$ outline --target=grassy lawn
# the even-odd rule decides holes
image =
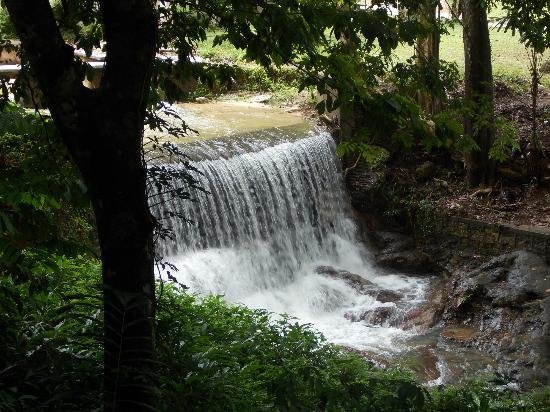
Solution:
[[[509,32],[506,33],[493,28],[490,32],[492,52],[493,72],[496,78],[513,81],[528,82],[530,77],[529,70],[528,54],[526,49],[520,42],[518,36],[514,36]],[[454,62],[458,65],[460,71],[464,71],[464,53],[462,35],[462,26],[457,25],[453,28],[450,28],[447,35],[442,36],[440,53],[443,60]],[[400,46],[396,51],[396,56],[398,60],[404,60],[412,55],[413,51],[411,47]],[[545,75],[542,80],[545,86],[550,87],[550,75]],[[550,53],[546,51],[545,58],[550,59]]]
[[[527,87],[530,78],[528,56],[526,49],[519,41],[519,37],[493,28],[490,32],[492,48],[493,71],[496,78],[512,82]],[[199,55],[217,62],[228,61],[245,63],[243,51],[235,49],[230,43],[224,42],[221,46],[213,47],[213,39],[218,32],[209,32],[207,41],[200,43],[197,50]],[[457,24],[453,28],[449,28],[449,33],[441,38],[441,59],[457,63],[460,71],[464,71],[464,56],[461,25]],[[412,47],[400,46],[395,51],[396,59],[402,61],[410,57],[413,53]],[[542,80],[544,86],[550,89],[550,75],[546,74]],[[550,52],[546,52],[545,59],[550,59]]]

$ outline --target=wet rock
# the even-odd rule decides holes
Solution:
[[[399,233],[382,231],[372,231],[369,235],[372,244],[381,250],[376,257],[377,264],[382,267],[408,273],[424,274],[434,271],[437,267],[429,255],[421,250],[415,247],[415,243],[413,238]]]
[[[413,308],[406,312],[404,316],[403,330],[409,330],[414,328],[420,330],[427,330],[435,326],[439,321],[442,311],[437,308]]]
[[[380,197],[377,192],[377,190],[383,178],[380,173],[374,172],[371,168],[360,165],[360,166],[347,170],[349,171],[345,176],[345,183],[349,193],[352,206],[357,210],[363,212],[371,212],[374,210],[379,210],[380,204]]]
[[[426,161],[419,166],[415,169],[415,176],[418,181],[424,181],[432,177],[435,171],[435,165],[434,163],[430,161]]]
[[[396,318],[397,316],[397,310],[395,306],[384,306],[382,307],[378,307],[372,310],[364,312],[360,319],[372,325],[385,326],[396,326],[398,322]]]
[[[468,341],[472,338],[476,331],[476,330],[470,327],[448,327],[441,332],[441,336],[446,339],[456,340],[464,342]]]
[[[450,298],[445,311],[445,323],[450,330],[455,331],[465,327],[475,330],[470,336],[449,332],[441,337],[459,341],[492,355],[496,360],[498,372],[512,381],[520,383],[525,389],[535,382],[550,382],[550,298],[546,292],[550,285],[550,268],[543,259],[531,252],[517,251],[496,257],[476,269],[455,274],[452,285]]]
[[[447,299],[446,282],[441,279],[433,284],[427,294],[425,303],[419,307],[409,309],[404,316],[403,329],[408,330],[413,328],[421,331],[425,331],[435,326],[440,322],[445,309],[445,303]]]
[[[436,270],[436,266],[429,255],[422,251],[418,250],[408,250],[410,251],[390,252],[381,252],[376,258],[376,263],[380,266],[384,268],[392,269],[397,271],[418,274],[433,274],[433,271]]]
[[[476,298],[487,299],[494,306],[509,306],[520,305],[526,302],[545,297],[546,291],[550,286],[550,269],[540,257],[532,253],[523,251],[518,251],[499,256],[466,275],[457,288],[454,307],[459,309]]]
[[[378,291],[373,294],[374,295],[376,300],[383,303],[393,302],[397,302],[403,298],[403,294],[390,290],[383,289],[383,290]]]
[[[358,322],[361,320],[362,314],[363,313],[352,312],[348,312],[344,314],[344,318],[352,322]]]
[[[253,103],[265,103],[271,100],[272,96],[268,94],[261,94],[263,95],[258,95],[251,97],[249,101]]]
[[[343,348],[348,351],[356,354],[368,361],[374,366],[381,369],[385,369],[391,365],[390,359],[379,353],[369,350],[361,350],[354,348],[344,346]]]
[[[440,372],[438,369],[438,364],[439,360],[434,351],[434,345],[423,346],[423,345],[400,354],[399,354],[393,366],[397,365],[413,372],[415,376],[424,382],[432,381],[440,377]]]
[[[319,266],[315,269],[315,273],[343,280],[350,285],[356,289],[362,291],[366,288],[374,286],[372,282],[357,274],[352,273],[347,271],[338,269],[330,266]]]
[[[369,237],[374,246],[386,253],[406,251],[409,250],[414,249],[415,246],[414,239],[411,237],[400,233],[384,231],[372,231],[369,233]]]
[[[359,313],[353,312],[349,312],[344,315],[345,318],[353,322],[363,321],[370,325],[381,326],[396,326],[399,322],[399,312],[395,306],[381,306],[375,308],[364,311]]]

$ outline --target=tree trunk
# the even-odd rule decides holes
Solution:
[[[491,49],[486,11],[479,0],[463,0],[463,25],[465,61],[465,101],[470,110],[466,113],[464,121],[464,134],[474,140],[479,150],[471,150],[465,156],[468,182],[470,186],[489,185],[494,180],[495,164],[489,157],[489,151],[493,143],[495,134],[494,117],[493,75],[492,74]]]
[[[106,410],[152,410],[154,403],[154,341],[153,326],[155,285],[154,276],[153,218],[149,210],[146,188],[146,171],[142,156],[142,143],[144,119],[150,84],[151,69],[156,49],[156,18],[152,3],[147,0],[121,0],[114,2],[105,0],[100,2],[107,45],[106,65],[99,89],[91,90],[84,87],[80,73],[74,62],[74,49],[63,41],[48,0],[5,0],[6,5],[45,98],[55,123],[87,186],[95,214],[101,251],[104,292],[104,404]]]
[[[417,66],[421,72],[427,72],[431,75],[424,77],[428,79],[432,76],[439,76],[440,34],[437,26],[439,3],[435,4],[432,0],[424,1],[419,11],[420,12],[419,19],[425,26],[430,28],[431,33],[425,37],[420,37],[417,39],[416,52],[416,62]],[[426,114],[436,115],[440,110],[440,101],[434,94],[423,90],[418,90],[417,101]]]
[[[154,339],[153,332],[154,274],[153,221],[147,204],[145,171],[142,166],[140,146],[129,144],[120,147],[119,143],[140,141],[141,133],[129,127],[129,123],[121,122],[119,126],[92,136],[104,142],[114,141],[111,148],[105,147],[107,154],[101,149],[92,156],[98,160],[91,176],[87,181],[91,192],[101,250],[104,291],[104,363],[105,367],[104,380],[106,410],[123,410],[153,404],[153,381]],[[113,110],[112,114],[127,115],[126,109]]]
[[[546,167],[546,163],[541,140],[538,132],[537,119],[537,114],[539,95],[539,88],[541,76],[540,73],[540,63],[542,56],[537,53],[535,49],[531,49],[529,58],[530,62],[531,82],[531,116],[532,116],[530,141],[526,155],[527,161],[527,172],[529,177],[537,179],[539,181],[544,178],[544,172]]]

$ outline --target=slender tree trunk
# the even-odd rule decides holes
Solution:
[[[418,37],[416,48],[416,64],[421,72],[431,72],[430,75],[425,77],[429,78],[432,76],[439,76],[440,38],[440,34],[437,28],[438,18],[439,3],[435,4],[432,0],[426,0],[420,8],[420,21],[426,26],[431,28],[431,32],[427,37]],[[437,114],[440,110],[440,102],[437,97],[426,91],[418,90],[417,101],[426,113],[432,115]]]
[[[540,74],[540,69],[539,67],[542,56],[537,53],[534,48],[529,51],[529,54],[531,78],[531,113],[532,119],[530,141],[527,154],[527,171],[529,176],[538,179],[544,178],[543,177],[546,164],[541,141],[538,133],[537,118],[537,112],[539,96]]]
[[[489,157],[489,151],[493,143],[495,131],[494,124],[494,108],[493,81],[491,57],[491,49],[487,17],[486,12],[480,0],[463,0],[463,12],[465,67],[465,100],[470,109],[464,118],[464,133],[473,139],[478,146],[480,150],[472,150],[466,154],[466,166],[468,181],[471,186],[488,185],[494,180],[495,164]]]
[[[142,143],[144,119],[150,84],[151,70],[156,48],[156,19],[152,1],[144,0],[100,1],[107,44],[107,58],[102,83],[98,89],[92,90],[83,87],[81,74],[74,62],[74,49],[63,41],[48,0],[6,0],[6,5],[45,98],[55,123],[87,186],[95,214],[101,251],[104,292],[104,410],[150,410],[154,404],[154,336],[153,332],[154,300],[154,274],[153,221],[147,201],[146,182],[146,171],[142,157]]]

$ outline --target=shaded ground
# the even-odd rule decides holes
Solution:
[[[467,186],[465,179],[464,165],[461,159],[438,153],[432,156],[422,153],[412,153],[391,162],[385,174],[385,196],[400,202],[402,207],[408,207],[407,202],[426,205],[430,203],[432,207],[449,212],[453,215],[489,222],[550,228],[550,93],[542,92],[538,112],[538,130],[544,149],[544,168],[542,178],[532,178],[529,168],[531,151],[529,140],[532,125],[529,94],[519,94],[503,84],[496,84],[496,114],[516,125],[520,148],[513,152],[511,160],[498,165],[496,182],[492,187],[483,189],[472,189]],[[375,177],[369,180],[364,171],[358,170],[350,174],[347,181],[351,184],[368,185]],[[397,213],[400,211],[386,210],[386,214]]]

